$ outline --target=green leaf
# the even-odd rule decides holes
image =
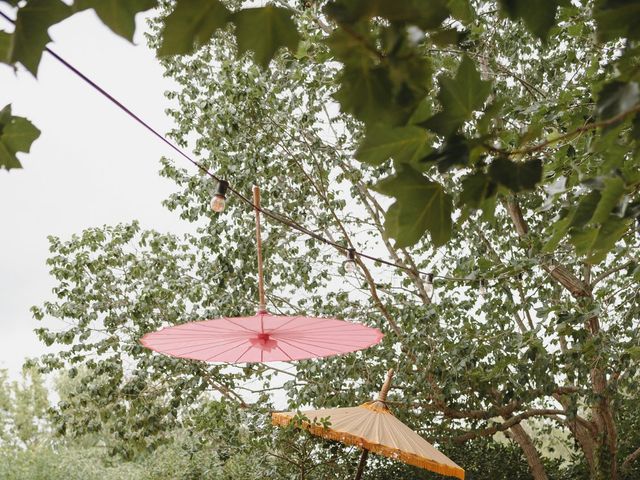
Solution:
[[[408,120],[408,124],[414,125],[423,122],[432,115],[431,104],[427,99],[425,99],[419,103],[411,115]]]
[[[632,135],[636,140],[640,140],[640,113],[639,113],[634,116],[633,122],[632,120]]]
[[[394,124],[400,123],[403,117],[403,113],[393,102],[390,93],[393,87],[387,71],[384,67],[369,68],[363,65],[356,67],[348,65],[342,70],[340,77],[340,87],[333,97],[339,102],[343,112],[350,113],[360,120],[367,124],[383,123]]]
[[[459,135],[455,135],[447,140],[439,150],[422,159],[422,162],[434,162],[437,164],[439,172],[442,173],[447,171],[455,165],[464,166],[468,164],[470,151],[468,143],[465,138]]]
[[[454,78],[444,76],[439,79],[440,90],[438,94],[438,98],[442,107],[442,111],[426,121],[422,125],[441,135],[447,136],[454,132],[467,120],[471,117],[472,113],[483,105],[491,90],[491,82],[482,80],[472,60],[468,57],[464,56]]]
[[[394,202],[388,209],[385,215],[384,230],[385,228],[385,236],[389,238],[397,239],[401,237],[400,220],[400,205],[398,202]]]
[[[284,47],[295,53],[300,39],[296,26],[291,17],[292,13],[289,9],[269,5],[264,7],[242,9],[232,15],[232,20],[236,27],[236,35],[239,55],[252,50],[256,63],[266,68],[278,49]]]
[[[519,192],[525,190],[533,190],[542,177],[542,161],[539,159],[535,159],[524,162],[515,162],[507,158],[500,157],[493,160],[489,168],[489,175],[494,181],[503,185],[514,192]]]
[[[451,45],[455,45],[461,43],[468,34],[468,32],[463,31],[461,32],[454,28],[448,28],[446,29],[438,30],[430,35],[430,39],[434,45],[442,47],[447,47]]]
[[[398,247],[410,246],[418,242],[428,229],[434,246],[440,246],[446,243],[451,236],[451,221],[452,201],[451,196],[446,193],[441,184],[429,180],[418,171],[410,167],[403,165],[394,176],[385,179],[377,184],[376,190],[385,195],[395,197],[396,201],[388,211],[386,216],[385,227],[388,235],[395,239]]]
[[[444,0],[432,0],[428,1],[420,0],[337,0],[327,4],[324,11],[327,15],[339,23],[355,24],[360,21],[375,17],[381,17],[395,23],[406,23],[418,26],[424,29],[432,29],[438,27],[449,15],[447,4]]]
[[[10,63],[19,62],[36,77],[42,54],[47,44],[51,40],[48,34],[48,28],[66,18],[72,14],[72,9],[60,0],[30,0],[26,5],[18,10],[15,29],[12,35],[12,41],[9,56]]]
[[[389,76],[394,86],[393,94],[395,102],[408,110],[412,113],[424,99],[427,94],[431,89],[432,85],[433,69],[429,59],[414,55],[410,58],[392,61],[389,68]]]
[[[16,153],[21,152],[28,153],[32,143],[40,136],[40,131],[26,119],[21,117],[12,116],[11,111],[11,105],[6,105],[0,112],[0,168],[4,168],[8,170],[15,168],[21,168],[21,162],[16,158]]]
[[[355,25],[352,29],[350,33],[340,28],[336,28],[332,32],[324,41],[331,51],[334,58],[344,63],[371,63],[370,53],[366,45],[375,45],[375,40],[371,33],[370,29],[362,25]]]
[[[435,29],[440,26],[450,13],[446,1],[440,0],[373,0],[376,5],[375,16],[383,17],[392,22],[413,24],[425,30]]]
[[[618,204],[625,192],[625,182],[619,177],[609,177],[604,180],[605,185],[600,194],[600,199],[590,221],[592,223],[601,223],[606,221],[612,211]]]
[[[402,163],[412,163],[423,157],[429,149],[428,141],[430,136],[424,129],[415,126],[397,127],[396,128],[390,127],[379,126],[371,128],[367,133],[364,140],[359,147],[355,154],[356,158],[363,162],[374,165],[378,165],[384,162],[390,158]]]
[[[640,346],[631,346],[633,347],[629,347],[626,351],[630,356],[632,359],[636,360],[640,360]]]
[[[485,135],[489,134],[493,129],[496,122],[495,121],[496,118],[500,118],[504,105],[502,100],[495,100],[486,106],[483,113],[479,119],[477,124],[479,133]]]
[[[542,247],[542,253],[550,253],[555,250],[562,239],[567,233],[569,229],[571,223],[573,219],[573,212],[563,218],[555,222],[552,228],[552,234],[547,240]]]
[[[637,82],[626,82],[614,81],[605,85],[598,95],[597,110],[598,116],[603,120],[607,120],[629,111],[637,105],[640,101],[640,89]]]
[[[586,195],[582,196],[577,206],[573,212],[569,227],[581,228],[589,223],[592,218],[597,207],[601,199],[601,195],[600,191],[594,189]]]
[[[375,14],[377,1],[369,0],[338,0],[327,3],[323,11],[332,19],[339,23],[345,23],[352,24],[364,19],[369,18]]]
[[[542,248],[543,252],[548,253],[554,250],[565,235],[570,231],[574,242],[580,243],[595,240],[598,234],[598,228],[588,229],[583,229],[587,224],[600,223],[609,220],[610,213],[617,204],[624,192],[624,182],[617,177],[612,177],[605,180],[603,190],[595,189],[582,196],[575,207],[553,225],[552,234]]]
[[[640,3],[636,0],[605,0],[597,2],[594,11],[594,16],[597,26],[597,33],[599,41],[610,41],[619,38],[640,39]]]
[[[162,34],[162,42],[157,54],[161,56],[192,53],[196,49],[209,42],[215,31],[225,26],[230,19],[231,12],[218,0],[179,0],[174,10],[166,17]]]
[[[497,188],[497,184],[486,174],[482,172],[479,172],[463,177],[461,181],[462,189],[460,196],[460,202],[463,204],[475,209],[480,208],[483,202],[487,199],[495,195]]]
[[[577,254],[586,256],[586,261],[592,264],[596,264],[605,259],[607,254],[628,229],[629,220],[623,219],[611,214],[606,221],[600,225],[581,230],[570,231],[570,241],[574,246]]]
[[[550,30],[555,24],[557,9],[559,5],[566,5],[567,2],[560,0],[500,0],[501,7],[508,15],[512,20],[522,19],[528,30],[541,39],[545,41]]]
[[[93,9],[104,24],[110,28],[115,33],[131,41],[135,32],[135,15],[140,12],[154,8],[157,4],[157,0],[76,0],[73,6],[74,11],[81,11],[87,9]]]
[[[381,49],[387,53],[388,62],[377,62],[377,57],[371,54],[370,49],[376,44],[371,35],[369,27],[364,28],[363,24],[356,24],[347,31],[337,28],[325,42],[330,46],[333,56],[345,65],[339,77],[340,87],[334,96],[340,102],[342,111],[350,113],[368,125],[376,124],[405,125],[412,116],[431,89],[433,70],[430,59],[416,53],[414,49],[400,39],[396,28],[385,28],[384,43]]]
[[[0,62],[9,64],[10,62],[9,58],[10,54],[11,42],[11,34],[6,32],[0,31]]]
[[[475,11],[472,6],[469,0],[449,0],[447,4],[452,16],[457,19],[465,23],[469,23],[473,21],[475,17]]]

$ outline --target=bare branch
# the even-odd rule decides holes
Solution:
[[[488,428],[481,430],[469,432],[455,438],[454,441],[457,443],[462,443],[476,438],[490,436],[498,432],[502,432],[509,429],[515,425],[528,418],[536,416],[566,415],[565,410],[553,409],[533,409],[509,418],[504,422]]]
[[[615,267],[614,267],[601,273],[601,274],[595,277],[591,284],[591,287],[595,286],[599,282],[611,275],[619,271],[624,269],[633,264],[634,262],[630,261]]]

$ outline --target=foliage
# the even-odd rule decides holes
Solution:
[[[304,2],[303,9],[312,10],[327,36],[313,41],[328,44],[332,58],[343,65],[335,95],[343,112],[349,113],[369,127],[360,149],[360,160],[378,163],[393,157],[403,171],[392,180],[407,189],[418,183],[428,182],[448,197],[455,192],[433,178],[424,178],[435,162],[440,172],[462,168],[481,174],[487,170],[506,189],[515,193],[543,182],[541,158],[527,159],[540,153],[560,152],[566,146],[605,157],[602,166],[595,171],[566,173],[563,165],[551,165],[544,180],[566,177],[566,186],[588,188],[597,194],[603,179],[617,179],[624,183],[618,202],[599,205],[605,212],[585,228],[566,228],[577,207],[567,207],[565,216],[556,221],[553,239],[569,234],[577,252],[591,263],[599,263],[628,229],[629,220],[638,216],[639,208],[627,208],[630,197],[634,206],[639,200],[632,197],[640,178],[624,165],[625,155],[612,158],[593,146],[607,139],[606,133],[610,126],[621,122],[626,127],[615,135],[630,145],[625,156],[639,156],[635,132],[629,125],[640,108],[637,56],[638,24],[633,18],[639,9],[633,0],[621,2],[600,1],[578,6],[564,0],[500,0],[498,4],[500,14],[523,24],[543,43],[523,50],[533,59],[552,51],[567,52],[566,44],[577,44],[594,23],[603,51],[592,50],[583,86],[578,96],[591,95],[597,99],[596,108],[576,108],[562,119],[558,135],[546,136],[544,117],[512,118],[512,128],[486,128],[497,114],[496,104],[517,113],[518,102],[508,96],[513,90],[481,77],[472,54],[486,73],[490,59],[476,50],[487,39],[484,18],[494,15],[486,1],[473,4],[470,0],[419,2],[412,0],[334,0],[326,2]],[[216,31],[232,22],[239,55],[251,50],[257,64],[265,68],[283,46],[295,54],[299,49],[301,35],[292,17],[296,8],[271,5],[231,10],[219,0],[208,2],[177,1],[163,28],[159,55],[189,54],[207,44]],[[95,2],[91,0],[79,0],[70,7],[58,0],[30,0],[18,8],[14,33],[3,33],[3,56],[8,64],[21,63],[35,75],[42,52],[49,40],[47,28],[80,10],[92,8],[115,33],[132,40],[135,13],[155,7],[155,0]],[[448,201],[433,202],[433,195],[427,195],[414,210],[417,215],[425,211],[441,220],[434,222],[415,222],[410,214],[398,214],[399,205],[387,212],[387,235],[397,240],[400,247],[416,243],[427,230],[437,246],[451,237],[450,219],[453,212]],[[523,84],[520,92],[533,95],[537,112],[559,116],[569,99],[550,96],[502,64],[499,68]],[[463,52],[455,77],[439,74],[437,102],[433,102],[434,52],[441,48]],[[468,189],[458,196],[458,203],[472,209],[489,200],[488,189]],[[569,59],[553,73],[556,78],[580,72],[576,62]],[[365,152],[378,143],[380,132],[384,138],[411,137],[413,141],[388,141],[372,155]],[[601,133],[580,143],[579,134],[591,131]],[[424,173],[405,168],[415,162],[424,164]],[[621,39],[628,39],[621,56],[614,53]],[[441,147],[439,155],[422,154],[429,147]],[[434,109],[440,110],[418,121],[414,118]],[[575,153],[564,163],[571,168]],[[427,129],[438,135],[428,136]],[[316,58],[323,63],[330,58]]]
[[[40,131],[32,125],[30,121],[25,118],[13,116],[11,112],[11,105],[6,105],[0,112],[0,168],[10,169],[21,168],[21,164],[16,155],[19,152],[29,152],[31,145],[40,135]]]
[[[46,389],[41,375],[35,369],[23,370],[21,383],[14,381],[9,383],[6,371],[0,369],[0,446],[26,447],[39,444],[47,431],[43,423],[49,406]]]
[[[461,445],[445,444],[439,448],[451,458],[465,458],[465,479],[472,480],[488,479],[497,480],[526,479],[530,477],[526,462],[520,449],[512,444],[505,444],[491,440],[481,439],[481,440]],[[387,463],[375,469],[369,476],[370,480],[385,480],[389,479],[406,480],[430,480],[443,479],[443,477],[436,474],[398,463]],[[561,469],[549,461],[549,472],[552,478],[561,473]]]
[[[0,478],[8,480],[35,479],[60,480],[64,479],[191,480],[220,480],[253,479],[269,477],[280,479],[292,478],[298,468],[297,464],[313,467],[308,456],[316,449],[316,458],[322,457],[322,453],[310,436],[293,429],[283,432],[273,446],[279,448],[298,443],[301,438],[309,450],[302,456],[296,455],[295,448],[285,457],[273,455],[254,437],[255,427],[261,423],[255,416],[226,401],[206,397],[182,412],[180,426],[167,431],[164,443],[153,449],[145,449],[126,459],[113,451],[114,441],[104,429],[98,433],[86,433],[75,436],[69,432],[54,434],[53,427],[61,425],[59,417],[47,414],[49,402],[42,378],[34,371],[25,372],[23,384],[6,380],[6,371],[1,371],[0,396],[3,427],[0,445]],[[81,391],[88,378],[81,374],[72,376],[62,375],[58,377],[56,392],[64,403],[73,400],[69,395]],[[317,467],[311,479],[345,478],[335,459],[331,459],[331,471]],[[99,397],[86,395],[70,408],[93,409],[98,414],[101,408],[94,403]],[[295,465],[293,473],[289,465]]]

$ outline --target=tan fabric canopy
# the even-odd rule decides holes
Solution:
[[[444,475],[451,476],[464,480],[464,470],[394,416],[382,401],[373,401],[356,407],[315,410],[301,412],[310,422],[303,422],[302,426],[318,436],[352,445],[397,460]],[[297,412],[272,413],[273,425],[287,426],[294,418]],[[319,422],[329,416],[330,425],[326,428],[313,421]]]

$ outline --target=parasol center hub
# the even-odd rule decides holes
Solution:
[[[251,345],[255,347],[269,352],[277,346],[277,341],[272,338],[269,333],[259,333],[254,337],[249,339]]]

